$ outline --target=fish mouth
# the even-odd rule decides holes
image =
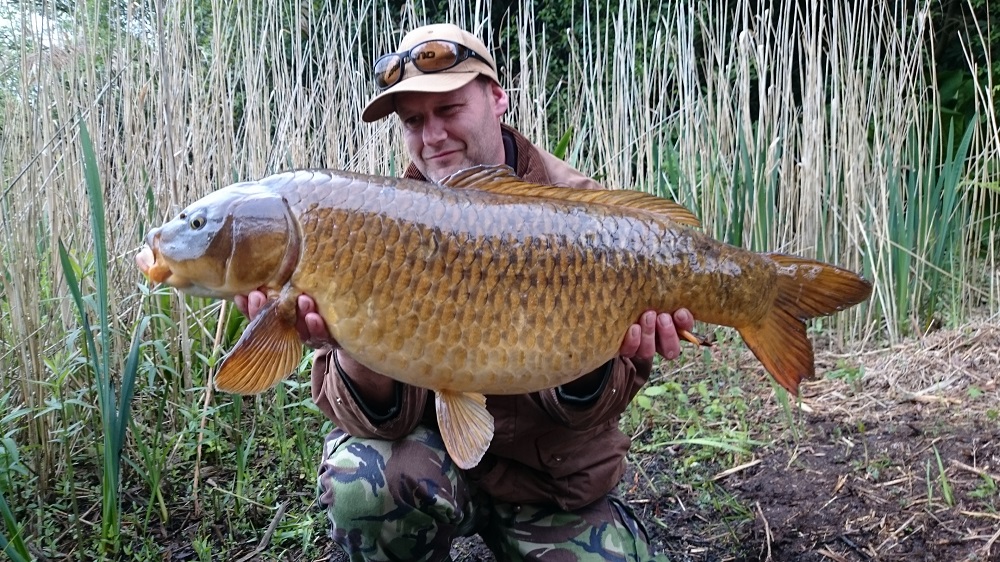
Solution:
[[[158,249],[152,248],[147,244],[136,254],[135,259],[137,265],[144,275],[156,283],[164,283],[172,274],[170,267],[164,261],[159,253]]]

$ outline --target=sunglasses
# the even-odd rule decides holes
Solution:
[[[465,46],[450,40],[429,40],[415,46],[407,51],[384,55],[377,60],[374,66],[375,83],[379,90],[388,89],[401,81],[406,62],[412,61],[415,68],[421,72],[427,74],[444,71],[452,68],[470,57],[482,61],[492,68],[492,64],[484,57],[475,51]]]

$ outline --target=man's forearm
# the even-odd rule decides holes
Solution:
[[[345,353],[339,350],[335,350],[331,353],[337,375],[344,378],[355,399],[375,417],[383,417],[391,414],[399,405],[399,382],[375,372],[361,364]]]
[[[601,366],[597,369],[559,387],[559,397],[567,397],[580,404],[590,402],[606,385],[614,359]]]

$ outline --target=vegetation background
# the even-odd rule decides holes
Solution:
[[[269,558],[314,559],[328,551],[325,516],[313,506],[314,468],[328,423],[311,403],[305,376],[259,398],[214,395],[206,385],[220,356],[236,340],[244,319],[225,305],[150,287],[132,264],[144,233],[188,202],[225,184],[295,167],[331,167],[393,176],[406,161],[394,121],[361,124],[359,112],[374,89],[369,70],[376,56],[393,50],[404,31],[428,22],[451,21],[475,30],[493,50],[512,100],[508,122],[612,188],[640,189],[674,198],[694,209],[714,236],[747,248],[803,254],[857,270],[876,283],[870,302],[812,326],[830,342],[878,349],[937,328],[998,317],[1000,288],[997,258],[1000,134],[996,119],[998,8],[983,1],[777,2],[763,0],[540,2],[289,1],[65,2],[1,0],[0,5],[0,510],[0,546],[11,559],[232,559],[250,552]],[[672,403],[658,391],[645,394],[633,417],[661,415],[654,402]],[[718,445],[728,430],[724,423],[709,432]],[[741,447],[726,459],[739,463]]]

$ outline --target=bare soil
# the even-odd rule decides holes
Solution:
[[[938,561],[1000,561],[1000,327],[986,323],[959,331],[935,333],[904,345],[868,353],[819,355],[820,371],[855,362],[865,374],[856,381],[822,379],[803,386],[798,436],[789,436],[755,453],[756,458],[740,467],[723,467],[716,483],[753,517],[734,517],[731,506],[715,507],[699,500],[697,493],[682,486],[658,497],[630,498],[645,521],[660,521],[663,525],[648,525],[660,547],[674,561],[746,561],[847,562],[877,560]],[[776,400],[768,400],[773,406],[758,414],[763,428],[782,415]],[[647,474],[657,466],[656,458],[642,458]]]

